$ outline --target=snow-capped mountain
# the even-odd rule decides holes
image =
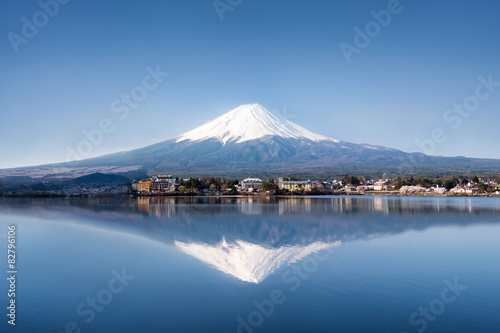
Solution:
[[[325,141],[339,142],[339,140],[332,139],[325,136],[314,133],[278,115],[274,115],[259,104],[243,105],[221,116],[210,122],[181,135],[176,140],[177,143],[185,140],[192,141],[201,141],[211,139],[216,139],[224,145],[229,142],[239,143],[271,136],[294,139],[304,139],[316,142]]]
[[[377,173],[399,174],[425,171],[435,173],[497,173],[500,168],[500,160],[486,159],[473,159],[462,157],[444,157],[428,156],[421,153],[407,153],[394,149],[366,144],[357,144],[330,138],[310,131],[278,115],[273,114],[257,103],[240,106],[205,124],[172,139],[138,149],[116,153],[79,161],[23,168],[0,170],[0,177],[11,176],[29,176],[37,178],[73,178],[95,172],[108,173],[120,173],[133,178],[146,172],[150,174],[168,173],[180,176],[200,175],[229,176],[269,176],[293,174],[319,174],[324,175],[352,173],[372,174]],[[146,121],[147,127],[152,125]]]
[[[217,245],[213,245],[200,243],[185,243],[176,241],[174,244],[184,252],[214,267],[220,271],[230,275],[242,281],[257,284],[261,282],[270,274],[283,265],[295,263],[314,253],[341,245],[340,241],[329,243],[317,242],[307,245],[284,246],[277,248],[267,248],[261,245],[249,243],[241,240],[229,244],[224,238],[221,243]]]

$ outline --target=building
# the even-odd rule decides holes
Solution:
[[[431,190],[436,193],[441,194],[445,194],[447,190],[445,189],[447,188],[440,187],[438,184],[437,187],[431,187]]]
[[[387,189],[387,180],[380,180],[374,183],[373,189],[376,191],[382,191]]]
[[[138,191],[138,182],[137,180],[133,180],[131,186],[132,191]]]
[[[150,188],[153,181],[153,180],[154,179],[150,178],[145,180],[140,180],[137,185],[138,192],[143,193],[148,193],[150,192]]]
[[[132,184],[132,188],[139,193],[152,193],[156,194],[171,191],[175,191],[176,187],[175,181],[171,175],[157,175],[159,176],[154,176],[150,178],[141,180]]]
[[[260,190],[263,180],[262,180],[258,178],[246,178],[241,182],[242,190],[245,191],[255,191]]]
[[[479,192],[479,190],[476,184],[470,182],[466,185],[458,185],[450,190],[451,193],[460,194],[478,194]]]
[[[356,187],[356,191],[360,192],[369,191],[370,191],[374,189],[374,186],[372,185],[360,185]]]
[[[467,187],[465,193],[468,194],[477,194],[479,193],[479,189],[476,187],[469,187],[468,189]]]
[[[175,181],[173,179],[172,175],[159,175],[155,177],[154,176],[154,181],[152,183],[150,188],[150,192],[155,193],[159,193],[171,191],[175,189],[174,185]]]
[[[345,185],[344,188],[345,191],[348,192],[356,192],[357,189],[356,186],[352,185]]]
[[[464,194],[466,193],[466,189],[465,186],[459,185],[456,186],[450,190],[451,193],[460,194]]]
[[[312,187],[312,184],[310,180],[306,181],[297,181],[283,180],[283,178],[279,178],[279,188],[291,191],[301,190],[310,191]]]

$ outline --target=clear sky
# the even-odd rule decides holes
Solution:
[[[346,141],[375,144],[409,151],[421,151],[437,155],[499,158],[500,90],[500,77],[500,2],[494,0],[462,1],[401,0],[361,1],[220,0],[216,10],[213,0],[140,1],[127,0],[115,1],[73,0],[56,8],[53,0],[43,0],[47,15],[36,0],[4,1],[0,15],[0,69],[0,168],[66,161],[68,148],[75,149],[86,138],[82,132],[97,129],[102,121],[107,132],[96,136],[87,157],[140,147],[174,137],[208,121],[242,104],[258,103],[315,132]],[[136,93],[137,100],[127,107],[121,96]],[[464,104],[472,111],[453,109],[453,104]],[[150,74],[158,68],[157,81]],[[415,141],[426,142],[422,149]]]

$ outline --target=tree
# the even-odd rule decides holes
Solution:
[[[269,179],[268,181],[264,181],[262,184],[262,186],[263,190],[268,191],[273,191],[277,189],[278,189],[274,181],[274,179]]]
[[[351,185],[355,186],[360,185],[360,181],[357,177],[353,176],[346,175],[341,179],[342,183]]]
[[[473,182],[477,184],[480,182],[478,177],[476,176],[475,175],[472,179],[472,183]]]
[[[443,186],[445,188],[448,190],[449,190],[453,188],[458,184],[458,180],[455,178],[451,178],[453,179],[448,179],[444,181]]]
[[[200,179],[191,177],[188,181],[185,182],[185,186],[190,189],[194,189],[199,190],[197,189],[202,189],[202,185]]]
[[[185,192],[186,188],[186,186],[182,185],[181,186],[180,185],[178,189],[179,191],[180,192]]]
[[[301,179],[297,177],[290,177],[289,175],[288,180],[291,181],[301,181]]]

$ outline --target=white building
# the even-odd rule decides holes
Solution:
[[[255,191],[260,189],[261,185],[263,182],[264,181],[258,178],[247,178],[243,180],[241,184],[242,186],[242,190],[245,191]]]
[[[380,191],[388,189],[387,188],[387,180],[380,180],[376,182],[375,183],[373,189],[376,191]]]
[[[436,193],[443,194],[447,191],[446,188],[441,187],[440,188],[438,184],[437,187],[431,187],[431,190]]]

